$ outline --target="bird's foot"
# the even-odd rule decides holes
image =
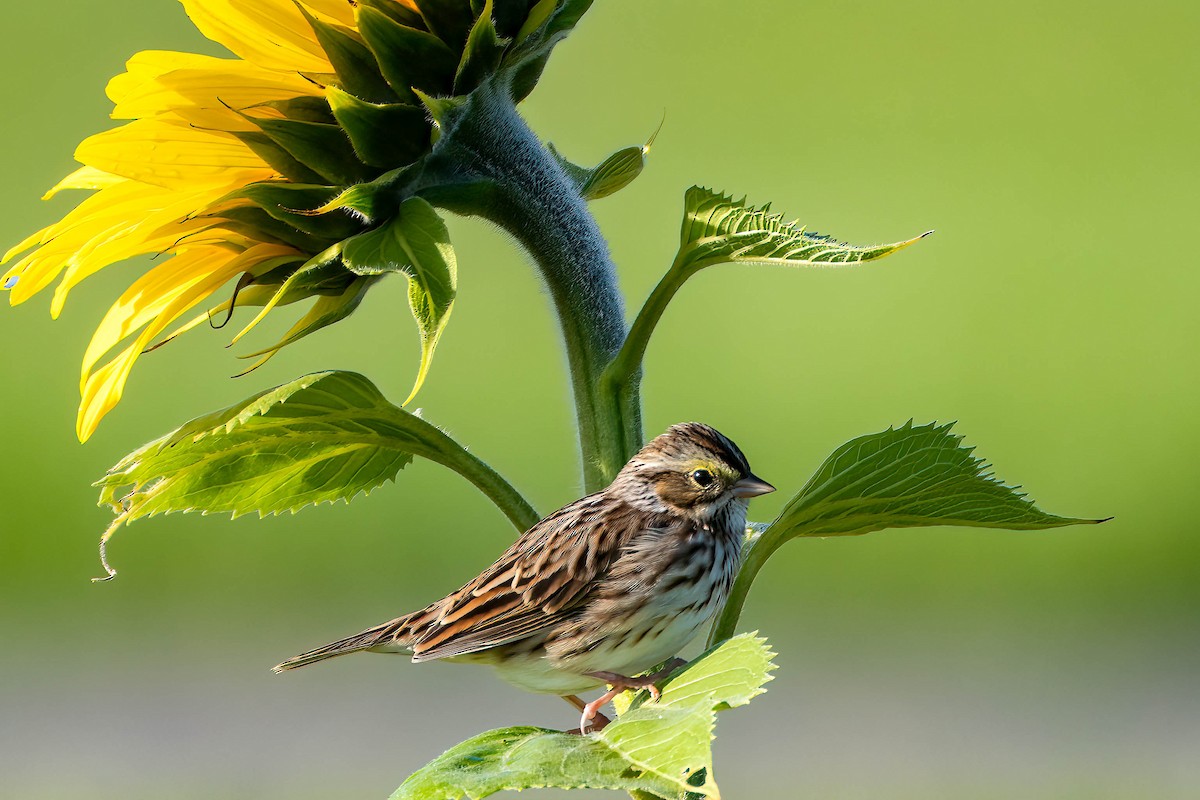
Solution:
[[[588,710],[588,704],[578,697],[573,695],[561,696],[566,701],[584,714],[580,728],[563,731],[569,735],[584,735],[590,732],[600,731],[612,721],[608,717],[593,709],[591,718],[587,718]]]
[[[677,669],[688,662],[675,657],[662,669],[647,675],[629,677],[612,672],[600,671],[587,673],[588,676],[602,680],[610,686],[610,690],[599,698],[583,706],[580,727],[580,733],[599,730],[609,721],[599,714],[599,709],[612,700],[623,691],[645,689],[649,691],[653,703],[662,695],[656,683],[666,678]],[[597,718],[604,719],[604,724],[595,724]]]

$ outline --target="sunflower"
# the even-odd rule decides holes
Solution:
[[[222,325],[238,306],[271,307],[316,297],[316,302],[280,342],[253,354],[262,362],[283,346],[350,314],[383,271],[350,270],[339,256],[343,243],[380,225],[378,216],[344,213],[335,200],[417,165],[429,154],[435,136],[426,106],[436,97],[466,96],[499,66],[507,48],[544,24],[563,3],[514,0],[226,0],[181,0],[188,16],[205,36],[229,49],[232,59],[156,50],[137,53],[107,86],[113,117],[126,123],[82,141],[74,154],[82,166],[48,191],[83,190],[93,192],[61,220],[35,233],[8,251],[1,264],[17,259],[2,278],[12,304],[22,303],[57,280],[50,307],[57,319],[73,286],[107,266],[138,255],[156,255],[159,262],[139,277],[111,307],[94,333],[83,360],[77,434],[84,442],[118,401],[138,356],[205,322]],[[436,326],[424,340],[419,387],[440,328]]]

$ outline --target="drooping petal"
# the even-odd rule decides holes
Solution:
[[[172,217],[165,226],[154,227],[160,219],[148,218],[142,222],[128,225],[128,235],[115,231],[94,238],[69,258],[61,279],[54,291],[50,310],[52,318],[57,319],[61,314],[70,291],[85,279],[107,266],[139,255],[168,252],[191,234],[199,232],[209,227],[207,220],[194,219],[178,222],[169,210],[161,213],[161,217]]]
[[[215,272],[238,255],[236,250],[219,246],[203,246],[189,249],[178,254],[139,277],[110,308],[93,335],[84,356],[81,372],[81,392],[92,369],[102,356],[131,334],[159,316],[174,299],[181,288],[203,279],[205,275]]]
[[[124,387],[133,365],[148,345],[177,318],[208,298],[230,279],[262,261],[279,255],[279,245],[259,245],[239,254],[234,254],[222,264],[218,253],[207,265],[207,269],[191,269],[182,281],[161,287],[164,291],[154,300],[158,312],[131,344],[114,358],[85,378],[82,383],[81,402],[77,419],[77,435],[81,441],[86,441],[94,432],[101,419],[121,400]]]
[[[19,254],[41,243],[49,237],[54,225],[50,225],[35,232],[7,250],[0,260],[0,264],[6,263]],[[24,270],[19,263],[7,271],[3,277],[5,288],[10,288],[15,279],[19,277]],[[10,301],[12,305],[16,305],[19,301]]]
[[[99,359],[132,333],[159,316],[183,287],[202,279],[206,275],[221,271],[225,265],[238,258],[238,249],[220,245],[208,245],[189,248],[147,272],[131,285],[110,308],[95,332],[84,356],[81,372],[81,386]],[[256,264],[299,255],[297,251],[284,246],[264,245],[254,250],[254,258],[259,259]]]
[[[175,192],[159,187],[126,180],[104,189],[86,199],[58,223],[40,232],[41,247],[18,262],[4,277],[18,279],[10,291],[10,303],[19,304],[50,284],[65,269],[68,273],[56,291],[51,311],[57,317],[69,290],[81,280],[107,265],[131,256],[168,250],[182,238],[211,224],[188,216],[221,198],[230,188],[225,186],[203,186],[188,192]]]
[[[10,301],[13,305],[23,302],[51,283],[67,265],[70,258],[90,240],[108,230],[115,223],[123,223],[127,214],[136,218],[161,206],[164,189],[123,180],[87,198],[57,223],[47,227],[20,243],[6,254],[5,260],[36,244],[43,246],[23,258],[6,273],[5,280],[18,279],[11,290]]]

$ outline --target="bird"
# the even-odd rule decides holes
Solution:
[[[690,422],[673,425],[634,455],[605,489],[570,503],[529,528],[496,561],[463,587],[426,607],[284,661],[273,669],[278,673],[354,652],[403,653],[415,663],[438,660],[484,664],[493,667],[500,678],[526,691],[559,695],[581,712],[579,734],[599,729],[609,721],[599,710],[623,690],[648,689],[653,702],[659,698],[658,684],[683,662],[672,658],[708,624],[725,602],[739,568],[750,499],[774,491],[774,486],[754,475],[744,454],[733,441],[705,423]],[[577,695],[606,686],[611,688],[596,700],[585,704]],[[670,660],[669,665],[651,675],[641,674]]]

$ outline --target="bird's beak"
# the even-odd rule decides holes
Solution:
[[[732,492],[736,497],[743,498],[751,498],[769,493],[775,491],[775,487],[751,473],[734,484],[732,488]]]

